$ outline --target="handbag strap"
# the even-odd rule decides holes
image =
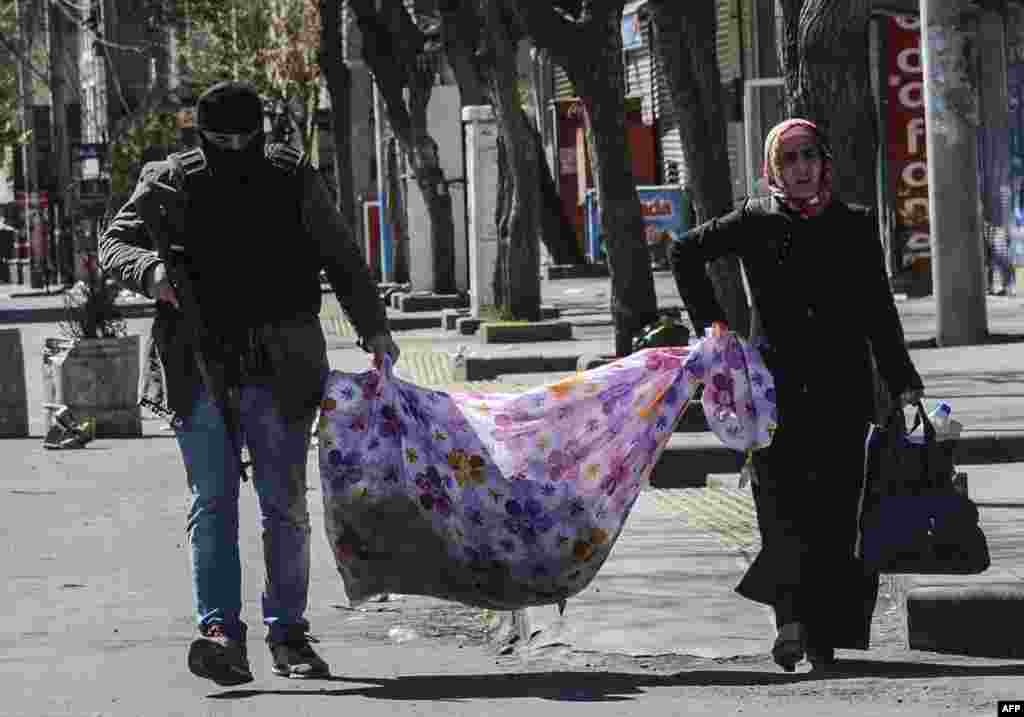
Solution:
[[[936,432],[933,424],[927,414],[924,407],[923,402],[919,400],[916,403],[916,409],[914,421],[909,433],[913,433],[918,426],[923,426],[924,437],[926,445],[936,442]]]
[[[931,465],[932,454],[937,444],[935,428],[926,412],[922,401],[917,401],[915,405],[915,417],[911,429],[907,432],[906,421],[902,406],[894,405],[886,432],[894,448],[907,441],[907,436],[915,431],[919,425],[923,427],[924,441],[924,449],[921,453],[921,477],[927,482],[933,480]],[[921,485],[924,487],[934,487]]]

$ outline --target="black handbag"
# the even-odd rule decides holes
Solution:
[[[977,507],[969,498],[954,488],[953,440],[939,442],[922,404],[918,402],[913,432],[918,425],[923,426],[923,439],[908,434],[902,407],[896,407],[885,426],[872,425],[866,442],[865,483],[863,492],[858,551],[867,572],[964,575],[984,572],[990,565],[988,545],[980,526]]]

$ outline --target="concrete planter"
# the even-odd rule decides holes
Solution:
[[[557,341],[572,340],[572,324],[565,321],[541,321],[539,322],[505,323],[483,323],[480,328],[480,341],[485,344]]]
[[[140,409],[138,405],[138,391],[140,375],[140,344],[138,335],[124,337],[70,340],[52,338],[46,339],[43,354],[43,376],[44,402],[67,405],[77,420],[91,418],[95,420],[97,437],[136,437],[142,434]],[[44,435],[52,425],[52,411],[44,410]]]
[[[16,438],[27,437],[29,433],[26,380],[20,329],[0,329],[0,437]]]

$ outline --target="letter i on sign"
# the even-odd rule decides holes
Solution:
[[[998,701],[997,706],[997,715],[1024,715],[1024,700],[1007,700],[1005,701]]]

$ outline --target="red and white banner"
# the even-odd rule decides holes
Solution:
[[[904,267],[916,256],[930,255],[930,238],[928,203],[928,183],[926,149],[923,63],[919,16],[892,16],[887,19],[885,43],[887,79],[887,151],[889,187],[895,206],[896,220],[895,234],[898,242],[905,242],[901,260]]]

